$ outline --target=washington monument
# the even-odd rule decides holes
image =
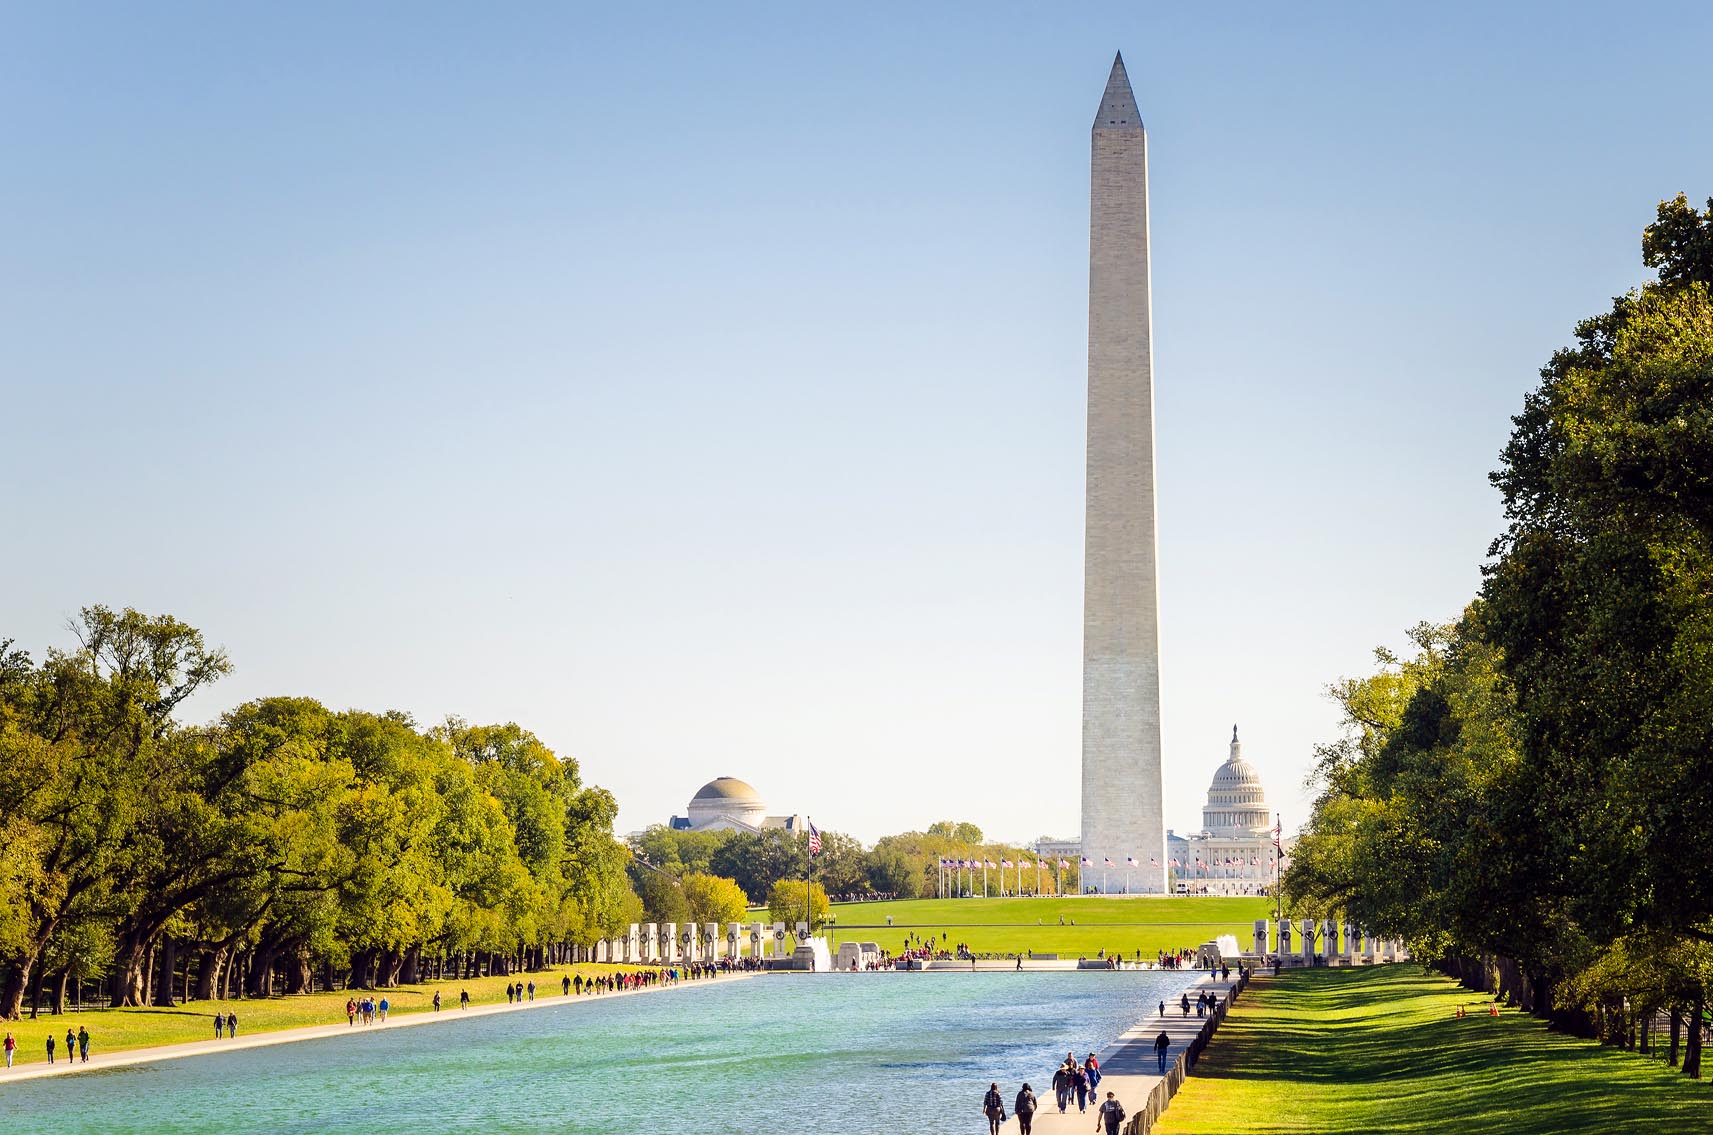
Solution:
[[[1083,889],[1163,893],[1166,877],[1161,769],[1156,512],[1146,135],[1121,56],[1115,59],[1092,129],[1083,709],[1082,823]]]

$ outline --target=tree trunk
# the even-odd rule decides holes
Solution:
[[[374,951],[370,950],[359,950],[352,953],[346,988],[373,989],[369,976]]]
[[[286,967],[286,994],[291,995],[313,992],[313,972],[308,957],[299,952]]]
[[[1679,1060],[1683,1019],[1681,1008],[1677,1006],[1672,1006],[1669,1015],[1669,1036],[1668,1067],[1678,1067]]]
[[[250,971],[245,986],[246,996],[262,998],[272,997],[273,964],[277,951],[277,947],[258,948],[252,959]]]
[[[189,999],[206,1001],[214,998],[216,987],[216,978],[224,957],[224,951],[204,947],[196,952],[194,984]]]
[[[155,987],[153,1003],[154,1007],[169,1008],[176,1006],[175,988],[177,973],[177,944],[175,939],[169,934],[164,936],[154,962]]]
[[[146,999],[146,971],[149,951],[147,945],[132,935],[128,935],[120,941],[115,951],[113,966],[108,979],[109,1006],[113,1008],[142,1005]]]
[[[52,988],[50,1005],[53,1015],[59,1015],[65,1013],[66,1003],[66,992],[71,970],[67,967],[55,976]]]
[[[30,1018],[35,1021],[39,1014],[39,1008],[43,987],[43,975],[38,967],[31,989],[31,1007]]]
[[[1701,1074],[1701,1059],[1702,1043],[1701,1038],[1704,1022],[1705,1001],[1703,997],[1696,997],[1689,1020],[1689,1032],[1683,1064],[1683,1074],[1699,1079]]]
[[[412,946],[404,954],[398,980],[400,984],[413,985],[418,984],[419,978],[421,946]]]

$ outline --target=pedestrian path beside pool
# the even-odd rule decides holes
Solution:
[[[1168,1000],[1164,1018],[1154,1011],[1097,1054],[1102,1075],[1097,1091],[1091,1095],[1087,1113],[1078,1113],[1073,1096],[1065,1114],[1059,1115],[1051,1085],[1052,1067],[1044,1070],[1042,1082],[1030,1081],[1039,1102],[1032,1126],[1035,1135],[1086,1135],[1094,1128],[1096,1107],[1111,1090],[1127,1112],[1123,1130],[1129,1130],[1133,1118],[1144,1109],[1154,1088],[1163,1080],[1153,1044],[1163,1029],[1172,1043],[1167,1053],[1168,1075],[1208,1021],[1193,1011],[1197,993],[1212,992],[1224,1003],[1238,979],[1222,980],[1216,975],[1206,975],[1185,990],[1193,1007],[1186,1018],[1179,1004]],[[1021,1084],[1001,1085],[1008,1113]],[[1002,1131],[1015,1133],[1018,1129],[1015,1116],[1009,1117]]]

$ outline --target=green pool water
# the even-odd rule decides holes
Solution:
[[[1183,973],[932,973],[781,975],[427,1025],[0,1085],[0,1127],[8,1132],[91,1133],[462,1133],[818,1132],[827,1135],[986,1131],[978,1104],[990,1080],[1012,1093],[1025,1078],[1040,1091],[1067,1050],[1096,1052],[1196,975]]]

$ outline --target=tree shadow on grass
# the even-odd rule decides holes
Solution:
[[[1428,1131],[1548,1133],[1713,1129],[1713,1101],[1691,1091],[1673,1075],[1590,1044],[1549,1034],[1538,1022],[1511,1014],[1494,1020],[1483,1009],[1459,1020],[1453,1008],[1478,1000],[1434,977],[1376,969],[1308,971],[1284,976],[1254,992],[1225,1026],[1194,1072],[1196,1079],[1229,1083],[1245,1100],[1276,1098],[1282,1110],[1338,1115],[1340,1125],[1352,1130],[1399,1133]]]

